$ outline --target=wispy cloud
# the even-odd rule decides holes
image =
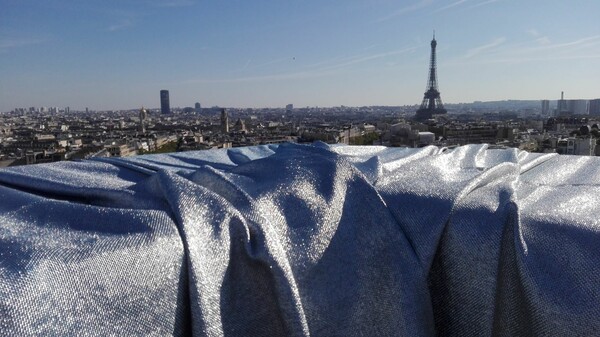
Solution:
[[[384,52],[367,54],[361,54],[349,56],[340,56],[330,59],[317,62],[306,66],[306,67],[311,68],[319,67],[321,69],[332,69],[341,68],[360,63],[368,61],[411,52],[415,51],[418,47],[409,47],[407,48]],[[366,51],[371,48],[367,48],[363,51]]]
[[[561,49],[569,47],[570,48],[574,48],[582,46],[591,46],[596,45],[600,43],[600,35],[591,36],[582,38],[573,41],[561,43],[554,44],[550,44],[536,48],[539,50],[557,49]]]
[[[595,59],[600,58],[600,35],[589,36],[565,42],[553,43],[547,37],[537,34],[541,37],[535,37],[524,44],[523,42],[508,44],[504,43],[506,38],[499,38],[494,40],[490,43],[471,49],[461,58],[446,64],[459,65],[471,65],[475,63],[482,64],[511,64],[542,61],[565,60]],[[473,57],[486,51],[486,57]]]
[[[542,34],[536,29],[533,28],[531,29],[526,30],[526,33],[531,36],[538,45],[548,45],[552,42],[550,40],[547,36],[542,36]]]
[[[502,37],[498,38],[497,38],[491,42],[474,48],[468,50],[464,57],[467,58],[471,58],[483,52],[494,48],[502,44],[506,41],[506,38]]]
[[[580,38],[572,41],[556,43],[551,43],[550,39],[544,36],[542,37],[536,38],[532,41],[536,44],[531,43],[527,43],[516,46],[507,46],[505,53],[510,53],[514,55],[530,55],[542,52],[547,53],[551,52],[555,54],[560,53],[562,55],[566,55],[579,52],[580,50],[600,45],[600,35],[591,36]]]
[[[457,1],[452,3],[448,5],[442,7],[436,10],[435,12],[439,12],[447,10],[460,5],[470,0],[459,0]]]
[[[361,63],[377,59],[385,58],[386,57],[398,55],[406,53],[413,51],[417,49],[417,46],[408,48],[386,52],[370,54],[371,55],[362,55],[351,58],[343,62],[331,65],[324,68],[325,69],[333,69],[342,68]]]
[[[133,21],[130,19],[126,19],[122,20],[109,26],[107,29],[110,32],[114,32],[118,31],[123,30],[132,26],[133,26]]]
[[[274,59],[261,63],[257,63],[252,60],[253,59],[248,59],[241,68],[233,69],[229,72],[232,73],[246,72],[247,73],[258,69],[282,63],[293,60],[293,57],[286,57],[284,58]]]
[[[194,79],[188,80],[182,83],[232,83],[247,82],[270,81],[286,80],[301,79],[321,77],[329,75],[341,73],[345,69],[357,64],[387,57],[415,51],[416,47],[412,47],[403,49],[365,55],[358,55],[350,57],[341,58],[336,58],[334,63],[330,60],[319,63],[320,67],[303,71],[275,74],[270,74],[255,76],[233,78],[215,79]]]
[[[234,78],[212,79],[207,78],[205,79],[192,79],[181,82],[178,84],[205,83],[209,84],[212,83],[238,83],[249,82],[272,81],[285,80],[302,79],[320,77],[328,75],[333,72],[303,71],[302,72],[298,72],[275,74],[271,74],[255,76],[242,77]]]
[[[191,6],[195,4],[195,1],[189,0],[165,0],[161,1],[154,2],[154,6],[159,7],[182,7]]]
[[[471,9],[487,5],[500,1],[498,0],[489,0],[485,1],[475,4],[468,8],[470,8]]]
[[[551,42],[549,38],[545,36],[543,37],[538,38],[535,40],[538,44],[545,45],[549,45]]]
[[[561,55],[557,55],[550,53],[545,54],[536,56],[504,56],[481,60],[479,63],[486,64],[516,64],[530,62],[548,61],[563,60],[572,60],[595,59],[600,59],[600,53],[590,54],[579,54]]]
[[[526,32],[533,37],[537,37],[541,35],[540,34],[536,29],[528,29]]]
[[[306,65],[304,66],[307,68],[314,68],[326,66],[330,66],[334,64],[345,62],[353,59],[356,58],[356,55],[352,56],[345,55],[341,56],[337,56],[333,58],[326,59],[317,61],[317,62]]]
[[[290,57],[283,57],[285,58],[280,58],[267,61],[263,63],[258,64],[252,67],[252,69],[262,68],[263,67],[275,64],[281,63],[285,61],[288,61],[292,58]]]
[[[481,2],[475,3],[473,3],[473,0],[458,0],[454,2],[435,10],[435,12],[440,12],[460,6],[467,3],[471,3],[473,4],[466,8],[468,9],[472,9],[480,7],[494,3],[500,1],[498,0],[486,0]]]
[[[377,22],[381,22],[389,20],[420,9],[428,6],[433,3],[433,0],[421,0],[411,5],[401,8],[385,16],[378,19]]]
[[[249,58],[245,64],[242,69],[247,69],[251,62],[251,58],[250,60]]]
[[[16,48],[39,44],[47,41],[43,39],[29,38],[19,38],[3,37],[0,41],[0,52],[6,52],[12,49]]]

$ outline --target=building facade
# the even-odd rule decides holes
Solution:
[[[574,115],[587,115],[588,113],[588,100],[580,99],[572,99],[566,101],[567,109],[570,112]]]
[[[224,133],[229,133],[229,122],[228,115],[226,109],[222,108],[221,111],[221,131]]]
[[[167,90],[161,90],[160,93],[161,109],[161,113],[164,114],[169,114],[170,112],[170,108],[169,91]]]
[[[548,100],[542,100],[541,103],[541,114],[544,116],[549,116],[550,114],[550,101]]]
[[[589,115],[598,116],[600,116],[600,99],[594,99],[589,101]]]

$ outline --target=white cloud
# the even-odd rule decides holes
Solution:
[[[191,0],[163,0],[165,1],[160,1],[153,4],[157,7],[182,7],[191,6],[195,4],[195,2]]]
[[[379,22],[387,21],[396,17],[400,16],[404,14],[409,13],[428,6],[433,3],[433,0],[422,0],[418,2],[408,6],[401,8],[395,11],[390,14],[383,17],[377,20]]]
[[[570,47],[589,46],[597,45],[600,41],[600,35],[594,35],[596,36],[592,36],[578,39],[577,40],[563,43],[554,44],[550,44],[539,48],[548,49],[553,49]]]
[[[249,64],[250,66],[251,60],[252,59],[248,59],[246,63],[245,64],[242,69],[244,69],[248,68]]]
[[[535,40],[538,44],[545,45],[549,45],[551,42],[549,38],[545,36],[543,37],[538,38]]]
[[[440,12],[460,5],[468,1],[469,0],[459,0],[455,2],[448,5],[442,7],[436,10],[436,12]]]
[[[600,59],[600,53],[592,54],[566,55],[559,55],[548,53],[542,55],[536,56],[532,56],[524,57],[520,56],[514,57],[505,57],[493,58],[486,60],[484,60],[480,63],[489,64],[514,64],[530,62],[548,61],[559,60],[572,60],[595,59]]]
[[[315,69],[297,72],[261,75],[245,77],[218,79],[193,79],[182,82],[183,83],[232,83],[247,82],[270,81],[287,80],[311,78],[321,77],[334,74],[338,74],[343,69],[356,64],[373,60],[401,54],[413,51],[416,47],[409,48],[367,55],[359,55],[341,59],[344,61],[337,63],[330,64],[331,60],[320,63],[321,67]],[[330,63],[328,66],[324,64]]]
[[[325,67],[325,69],[330,69],[341,68],[360,63],[368,61],[382,58],[390,56],[402,54],[416,50],[416,47],[412,47],[403,49],[380,53],[378,53],[367,55],[362,55],[351,58],[347,61]]]
[[[283,57],[285,58],[281,58],[270,60],[266,62],[254,66],[250,69],[254,69],[263,67],[275,64],[281,63],[285,61],[287,61],[291,59],[290,57]]]
[[[494,48],[502,44],[506,41],[506,38],[502,37],[496,39],[489,43],[470,49],[469,49],[465,55],[465,58],[471,58],[483,52]]]
[[[470,49],[462,58],[447,64],[461,65],[477,63],[484,64],[498,63],[505,64],[510,64],[541,61],[560,60],[568,60],[595,59],[600,58],[600,35],[595,35],[576,39],[571,41],[556,43],[552,43],[550,39],[544,36],[534,39],[528,43],[508,44],[504,44],[506,38],[498,38],[487,44]],[[487,51],[493,51],[484,57],[472,59],[475,56]]]
[[[7,37],[9,38],[2,38],[0,41],[0,52],[5,52],[11,49],[22,47],[39,44],[44,42],[47,40],[32,38],[13,38]]]
[[[487,0],[489,1],[485,1],[475,4],[469,8],[471,9],[483,6],[494,3],[500,0]]]
[[[383,58],[389,56],[397,55],[415,51],[418,47],[410,47],[408,48],[379,53],[364,54],[349,56],[340,56],[330,59],[317,62],[306,66],[306,67],[311,68],[329,69],[342,68],[351,65],[376,59]],[[372,48],[370,47],[363,49],[365,51]]]
[[[126,19],[111,25],[107,28],[108,31],[113,32],[122,30],[127,28],[133,26],[133,21],[128,19]]]
[[[248,82],[271,81],[284,80],[301,79],[319,77],[327,75],[332,72],[303,71],[305,72],[284,73],[280,74],[274,74],[254,76],[233,78],[215,79],[192,79],[184,81],[178,84],[203,83],[233,83]]]

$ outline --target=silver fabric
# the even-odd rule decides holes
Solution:
[[[0,336],[154,336],[177,335],[212,336],[476,336],[598,336],[600,329],[600,167],[598,158],[533,154],[516,150],[489,150],[483,145],[471,145],[448,151],[434,147],[411,149],[372,147],[285,144],[232,149],[37,165],[0,169]]]

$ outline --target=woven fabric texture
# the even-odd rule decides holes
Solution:
[[[484,145],[471,145],[449,150],[432,147],[413,149],[375,147],[283,144],[279,145],[46,164],[0,169],[0,336],[422,336],[588,336],[600,334],[600,166],[599,158],[534,154],[512,149],[491,151]]]

